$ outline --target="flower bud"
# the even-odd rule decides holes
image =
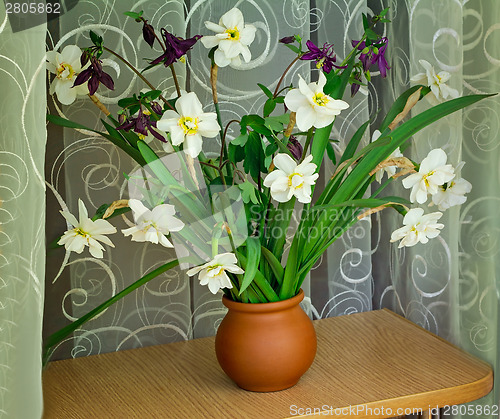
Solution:
[[[284,37],[279,40],[279,43],[288,44],[294,43],[295,41],[295,37],[293,36],[287,36],[289,37]]]
[[[298,160],[302,157],[303,152],[303,148],[299,141],[297,140],[295,136],[290,136],[288,144],[287,143],[287,148],[288,148],[295,159]]]
[[[147,20],[144,20],[143,31],[143,37],[146,43],[151,46],[152,48],[155,40],[155,33],[154,29],[151,25],[147,23]]]

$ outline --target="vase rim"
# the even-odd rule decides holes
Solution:
[[[297,305],[304,299],[304,293],[302,289],[300,289],[298,294],[288,299],[280,301],[263,303],[244,303],[231,300],[227,296],[223,295],[222,300],[223,304],[229,309],[238,311],[260,313],[264,312],[268,312],[279,311],[287,309]]]

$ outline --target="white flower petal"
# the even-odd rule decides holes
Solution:
[[[71,65],[74,71],[79,72],[81,68],[80,58],[82,54],[81,50],[78,46],[74,45],[67,45],[61,52],[60,57],[60,61]]]
[[[77,92],[72,86],[73,82],[68,80],[64,80],[56,79],[54,82],[54,89],[58,99],[61,104],[66,105],[70,105],[76,100]]]
[[[220,20],[221,26],[224,26],[226,28],[236,28],[241,29],[244,25],[244,20],[243,15],[238,8],[232,8],[221,17]]]
[[[200,41],[201,41],[205,48],[211,49],[219,44],[220,40],[218,37],[214,36],[203,36]]]
[[[302,131],[307,131],[313,126],[314,126],[317,118],[317,114],[312,106],[307,105],[298,109],[296,113],[296,123],[298,128]]]
[[[231,62],[231,59],[230,59],[226,56],[222,50],[218,49],[217,49],[214,54],[214,60],[216,64],[220,67],[224,67],[228,66]]]
[[[195,118],[203,113],[202,105],[197,96],[195,92],[189,92],[189,93],[182,95],[177,101],[175,106],[177,111],[182,116],[187,116]]]
[[[290,110],[295,112],[300,108],[304,106],[308,106],[310,104],[309,103],[306,97],[297,89],[291,89],[286,95],[284,100],[285,104]]]
[[[194,135],[187,135],[184,142],[183,147],[184,152],[194,158],[198,157],[198,156],[202,150],[202,139],[201,135],[197,134],[192,134]]]
[[[287,154],[283,153],[279,153],[274,157],[273,161],[276,167],[281,170],[288,175],[294,173],[297,167],[297,163]]]

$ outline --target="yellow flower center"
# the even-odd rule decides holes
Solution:
[[[428,186],[429,188],[429,181],[427,179],[428,177],[433,175],[435,172],[436,171],[432,171],[427,174],[423,176],[423,180],[427,188]]]
[[[313,97],[313,102],[319,106],[325,106],[330,100],[328,96],[321,92],[317,92]]]
[[[227,33],[229,36],[228,40],[232,40],[236,41],[239,40],[240,36],[240,34],[239,30],[235,27],[234,29],[228,29],[224,32]]]
[[[198,129],[198,118],[194,118],[186,116],[184,116],[179,119],[179,123],[178,124],[183,130],[185,135],[192,135],[197,133]]]
[[[56,70],[57,72],[56,77],[60,79],[67,79],[71,80],[74,76],[75,72],[72,67],[72,66],[66,63],[60,63]]]
[[[88,233],[84,231],[80,228],[75,228],[74,231],[76,234],[82,236],[87,239],[90,237],[89,233]]]
[[[295,185],[295,189],[299,189],[303,187],[304,182],[302,174],[298,173],[292,173],[292,174],[288,176],[288,186],[291,187],[293,186],[293,180],[294,176],[296,176],[300,177],[301,181],[296,187]]]
[[[317,60],[316,67],[318,69],[322,68],[324,64],[325,59],[324,57],[322,58],[318,61]]]

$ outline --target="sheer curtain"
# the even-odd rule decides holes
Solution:
[[[43,169],[46,134],[45,129],[45,44],[46,25],[42,25],[13,33],[3,1],[0,5],[0,85],[2,89],[2,97],[0,115],[0,325],[0,418],[39,418],[42,412],[41,371],[42,318],[43,309],[45,250],[45,207]]]
[[[443,147],[455,166],[462,160],[466,162],[461,175],[474,185],[467,202],[460,208],[449,209],[443,218],[446,227],[441,235],[427,245],[402,250],[389,243],[390,233],[401,225],[401,216],[385,211],[360,222],[332,246],[311,273],[307,291],[306,307],[313,318],[325,317],[387,307],[497,366],[498,358],[498,222],[495,211],[499,198],[498,144],[499,100],[493,97],[463,112],[454,114],[414,137],[414,145],[406,151],[418,162],[433,148]],[[219,96],[224,119],[234,119],[249,111],[258,113],[264,103],[256,82],[274,87],[284,67],[292,58],[288,50],[274,41],[295,33],[320,45],[331,41],[340,59],[344,57],[352,39],[359,39],[361,14],[389,7],[391,23],[381,30],[389,39],[390,77],[385,81],[374,71],[366,92],[347,99],[351,108],[337,120],[332,136],[337,153],[341,153],[357,126],[374,117],[372,132],[397,96],[410,86],[409,77],[423,71],[418,60],[425,59],[437,69],[452,73],[449,84],[464,94],[500,91],[498,68],[500,64],[500,6],[491,1],[469,0],[289,0],[283,1],[249,0],[237,2],[247,21],[259,28],[252,49],[252,60],[238,71],[228,68],[219,70]],[[197,284],[187,280],[182,270],[162,275],[91,321],[59,347],[53,357],[81,356],[214,334],[224,312],[219,299]],[[123,15],[124,10],[143,10],[155,27],[163,26],[181,37],[207,33],[203,21],[215,21],[236,2],[225,0],[171,1],[94,0],[81,3],[59,20],[60,38],[54,35],[49,50],[69,44],[88,45],[88,29],[104,35],[106,44],[134,63],[142,64],[142,57],[155,58],[161,51],[152,51],[141,38],[141,26]],[[161,263],[174,256],[168,251],[119,239],[118,234],[113,237],[116,249],[108,248],[101,262],[84,254],[65,260],[63,254],[49,256],[50,271],[47,275],[47,297],[52,311],[44,323],[48,333],[86,312]],[[84,200],[91,214],[102,203],[129,196],[124,175],[137,169],[127,157],[90,132],[65,132],[50,136],[50,146],[58,150],[48,165],[49,198],[56,197],[56,204],[48,209],[54,220],[66,205],[75,213],[79,196]],[[209,72],[205,49],[200,45],[195,46],[185,67],[177,65],[182,86],[197,93],[210,112]],[[116,101],[145,86],[114,57],[105,66],[118,82],[115,90],[99,98],[113,111]],[[97,128],[99,111],[83,100],[53,111]],[[173,92],[170,73],[161,67],[145,75],[168,95]],[[300,61],[286,77],[285,84],[297,79],[298,74],[314,81],[318,70]],[[64,222],[47,232],[52,240],[65,230]],[[388,193],[407,194],[396,181]],[[334,167],[326,163],[321,177],[326,180]],[[499,385],[485,403],[497,403]],[[430,106],[424,101],[414,109],[414,115]],[[126,228],[126,220],[120,220],[116,227]],[[229,130],[230,139],[238,134]],[[362,141],[369,142],[371,132]]]

